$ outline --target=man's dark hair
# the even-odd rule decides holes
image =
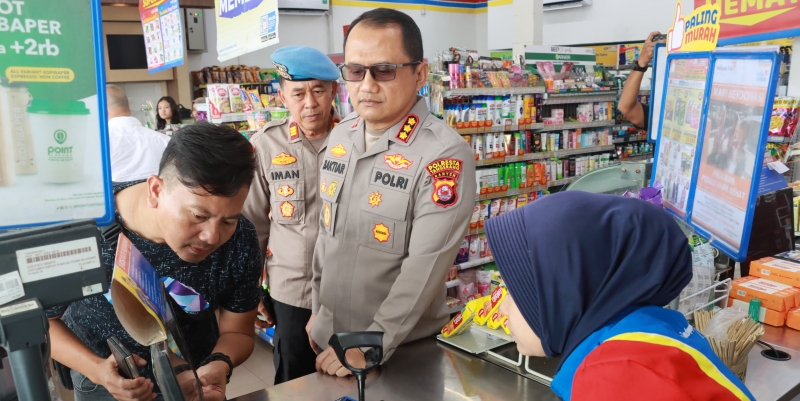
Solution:
[[[245,186],[249,186],[253,180],[257,164],[253,148],[247,139],[237,131],[227,126],[220,126],[204,122],[199,122],[180,129],[171,138],[162,156],[159,168],[159,175],[166,180],[176,180],[188,188],[201,188],[211,195],[227,197],[233,197]]]
[[[423,61],[423,47],[422,36],[419,28],[413,19],[408,15],[400,11],[384,8],[378,8],[363,13],[352,22],[344,39],[344,43],[343,48],[346,48],[347,41],[349,34],[358,24],[362,24],[368,27],[379,28],[385,28],[393,26],[398,26],[401,30],[403,41],[403,49],[407,56],[409,56],[412,62]]]

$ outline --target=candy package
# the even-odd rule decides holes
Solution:
[[[231,109],[231,113],[238,113],[243,112],[243,107],[242,92],[240,86],[237,84],[230,84],[228,86]]]
[[[480,299],[481,302],[480,307],[477,311],[474,318],[475,322],[480,325],[485,325],[493,313],[497,312],[500,304],[504,299],[508,291],[503,287],[497,287],[491,294],[489,297],[485,297]]]
[[[459,264],[464,263],[469,261],[470,247],[470,236],[465,236],[460,247],[457,255],[455,260],[455,264]]]
[[[253,89],[249,90],[246,90],[245,93],[249,99],[251,104],[252,105],[254,110],[262,110],[264,109],[264,105],[262,103],[261,98],[259,94],[257,89]]]

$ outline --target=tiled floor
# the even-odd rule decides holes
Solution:
[[[249,359],[235,369],[232,375],[231,380],[227,387],[226,396],[230,399],[272,386],[274,382],[274,378],[275,372],[273,360],[273,347],[260,338],[256,337],[254,350]]]

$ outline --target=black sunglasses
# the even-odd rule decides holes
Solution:
[[[369,70],[372,76],[375,81],[390,81],[396,79],[396,70],[401,67],[421,64],[420,60],[415,62],[413,62],[398,64],[378,64],[367,66],[356,64],[343,64],[339,66],[342,78],[346,81],[353,82],[362,81],[366,75],[366,71]]]

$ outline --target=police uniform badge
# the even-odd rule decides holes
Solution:
[[[458,199],[456,190],[459,176],[463,168],[463,161],[456,159],[440,159],[430,163],[426,166],[426,170],[432,178],[434,186],[432,196],[433,203],[443,208],[455,205]]]
[[[288,71],[287,67],[285,65],[275,62],[273,62],[274,65],[279,75],[285,79],[290,80],[292,80],[292,78]]]

